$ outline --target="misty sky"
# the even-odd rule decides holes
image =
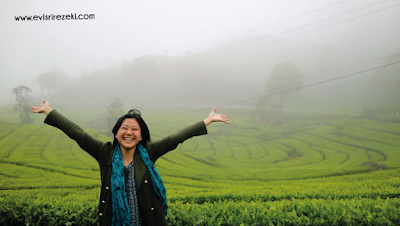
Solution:
[[[0,4],[0,25],[1,29],[0,42],[0,105],[9,104],[11,98],[10,93],[12,88],[19,85],[21,80],[25,80],[25,85],[32,86],[34,77],[57,66],[73,78],[78,78],[80,69],[90,71],[121,64],[124,58],[129,60],[144,55],[176,55],[189,50],[196,53],[213,46],[209,44],[248,32],[242,36],[274,34],[333,16],[374,3],[377,5],[318,24],[307,29],[327,26],[333,23],[398,4],[398,0],[387,1],[367,0],[342,1],[324,0],[283,0],[279,1],[263,0],[236,1],[232,0],[212,0],[134,1],[130,0],[110,1],[89,0],[81,1],[20,0],[20,1],[3,0]],[[310,44],[322,50],[331,48],[328,42],[316,43],[316,37],[333,41],[337,38],[352,34],[353,42],[367,42],[351,50],[360,54],[370,54],[371,58],[381,57],[396,49],[400,49],[400,27],[398,23],[400,19],[400,6],[395,7],[346,23],[326,29],[310,37]],[[95,20],[37,21],[15,21],[14,16],[22,16],[60,14],[72,14],[95,14]],[[333,6],[281,23],[258,30],[258,28],[285,20],[329,5]],[[396,39],[398,45],[393,50]],[[299,33],[307,30],[298,30]]]

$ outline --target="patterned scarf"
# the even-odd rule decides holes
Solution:
[[[124,168],[122,158],[122,153],[119,144],[115,147],[112,159],[111,189],[112,201],[112,216],[110,220],[110,225],[116,225],[131,226],[131,216],[128,204],[127,196],[125,188],[125,179]],[[139,152],[141,158],[148,169],[153,190],[154,190],[162,202],[164,209],[164,214],[167,215],[167,208],[168,210],[166,195],[166,189],[157,171],[146,150],[140,142],[136,147]]]

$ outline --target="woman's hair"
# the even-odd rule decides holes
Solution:
[[[146,124],[142,118],[141,115],[140,111],[135,109],[131,109],[128,113],[120,117],[116,123],[112,130],[113,135],[114,133],[113,147],[115,148],[117,144],[119,144],[117,139],[115,137],[118,131],[121,126],[124,119],[129,118],[133,118],[137,120],[141,129],[141,133],[142,139],[139,143],[141,143],[144,147],[146,143],[150,142],[150,133],[148,128]]]

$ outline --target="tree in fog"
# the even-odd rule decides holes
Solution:
[[[377,85],[382,86],[388,89],[400,89],[400,50],[396,51],[398,52],[394,52],[386,56],[384,65],[388,65],[387,66],[380,68],[375,71],[375,75],[371,78],[372,83],[376,84]]]
[[[50,93],[58,88],[60,82],[59,78],[55,72],[51,72],[49,71],[38,75],[34,80],[39,86],[42,92],[42,96],[44,99],[44,90],[47,90],[48,94],[48,97],[46,98],[50,99]]]
[[[115,123],[117,122],[118,118],[124,115],[124,111],[122,108],[122,103],[121,103],[119,98],[117,97],[115,97],[113,102],[109,103],[111,104],[107,107],[108,116],[107,114],[106,118],[109,130],[110,131],[111,131]]]
[[[87,76],[88,74],[86,69],[81,69],[79,75],[80,73],[80,78],[83,78]]]
[[[268,104],[271,99],[271,97],[269,96],[265,97],[262,97],[258,99],[257,100],[256,109],[256,113],[257,115],[260,119],[262,122],[265,118],[266,114],[266,108]]]
[[[276,64],[271,73],[269,79],[266,83],[266,93],[267,97],[271,96],[274,94],[278,94],[280,102],[280,109],[282,113],[283,108],[283,104],[286,98],[291,93],[291,90],[295,90],[300,108],[301,110],[299,94],[300,89],[303,85],[304,81],[303,77],[294,64],[288,61]]]
[[[73,81],[71,79],[67,74],[67,73],[62,70],[60,66],[56,65],[54,65],[51,70],[51,72],[54,72],[58,78],[57,77],[58,83],[57,85],[60,85],[60,84],[64,85],[64,83],[68,83]],[[56,87],[59,88],[58,86]]]
[[[31,117],[31,112],[29,104],[29,100],[31,99],[32,95],[31,89],[27,86],[20,85],[20,86],[13,88],[12,92],[15,96],[16,104],[14,107],[14,112],[19,111],[21,123],[27,124],[31,124],[33,123],[33,119]]]

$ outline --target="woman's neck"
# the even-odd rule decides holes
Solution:
[[[134,157],[134,153],[136,149],[136,146],[132,147],[134,148],[128,149],[127,149],[123,147],[121,147],[121,151],[123,159],[123,163],[125,167],[129,166],[129,164],[133,161]]]

